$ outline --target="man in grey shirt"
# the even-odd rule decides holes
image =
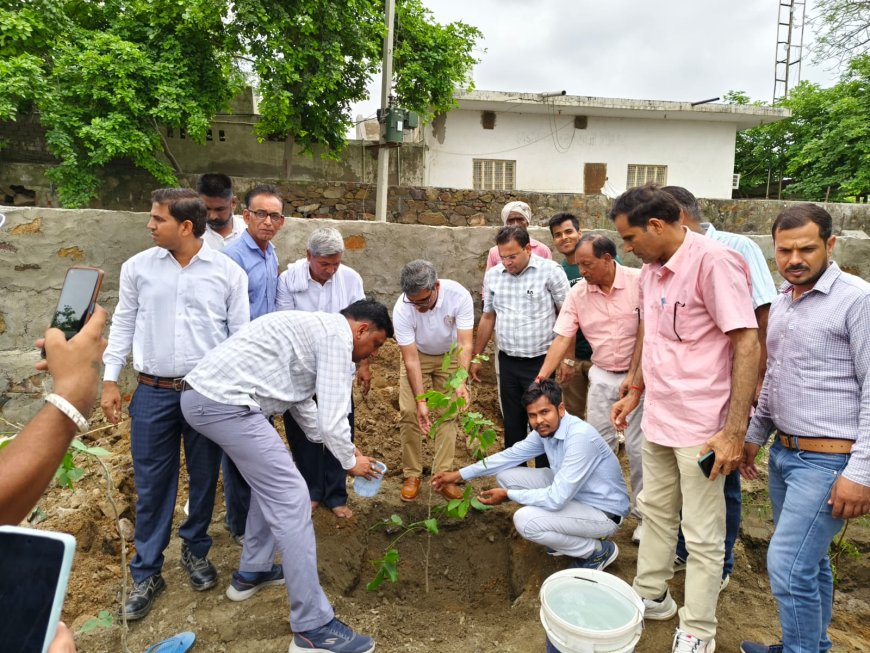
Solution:
[[[846,520],[870,513],[870,293],[870,283],[842,271],[830,258],[836,239],[832,234],[832,218],[824,209],[812,204],[799,204],[781,211],[772,227],[777,268],[786,281],[770,311],[768,330],[768,368],[757,409],[747,433],[741,470],[746,478],[757,478],[755,461],[759,448],[777,431],[769,456],[768,480],[775,530],[768,549],[767,564],[772,592],[778,603],[783,643],[771,646],[748,642],[741,643],[743,653],[800,653],[830,650],[831,642],[826,631],[832,617],[833,581],[827,550]]]

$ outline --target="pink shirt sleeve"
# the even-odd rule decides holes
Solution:
[[[574,336],[580,327],[578,306],[585,294],[586,288],[585,281],[579,281],[569,292],[565,300],[557,317],[553,330],[557,334],[561,336],[570,337]]]
[[[758,328],[752,304],[751,285],[748,268],[743,258],[734,252],[728,250],[719,256],[706,258],[707,263],[701,273],[699,282],[704,304],[716,325],[723,333],[742,328]]]

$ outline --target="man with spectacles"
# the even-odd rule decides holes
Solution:
[[[600,434],[615,453],[618,449],[618,436],[610,420],[610,408],[621,396],[621,389],[626,378],[632,376],[631,364],[639,322],[639,284],[640,270],[623,266],[618,263],[615,243],[604,235],[588,232],[578,242],[574,253],[582,278],[570,291],[554,327],[556,335],[538,375],[539,379],[549,377],[558,366],[580,329],[592,345],[592,366],[589,372],[588,414],[586,420]],[[632,515],[639,521],[631,540],[639,543],[642,531],[641,516],[636,500],[643,487],[642,458],[643,433],[641,427],[642,401],[631,415],[625,433],[625,447],[629,458],[631,489],[633,498]]]
[[[275,185],[256,185],[246,194],[243,218],[247,228],[240,237],[222,251],[242,268],[248,276],[248,291],[251,321],[276,309],[276,299],[279,265],[275,249],[271,241],[284,224],[283,199]],[[250,488],[230,458],[224,454],[222,458],[223,484],[226,507],[226,525],[234,541],[238,544],[242,544],[250,501]]]
[[[415,260],[405,265],[401,272],[400,283],[403,292],[394,305],[393,318],[396,340],[402,355],[403,369],[400,375],[400,427],[404,481],[401,493],[402,501],[413,501],[419,493],[423,466],[420,432],[428,436],[431,426],[430,417],[426,401],[417,399],[427,388],[442,389],[446,381],[460,366],[467,371],[471,359],[474,313],[472,297],[468,290],[455,281],[438,278],[435,266],[426,260]],[[454,418],[440,425],[435,435],[435,451],[432,474],[452,470],[458,424]],[[437,490],[448,499],[461,498],[462,492],[454,483],[444,483]],[[443,356],[455,343],[459,346],[458,360],[453,358],[447,371],[442,369]],[[455,391],[469,403],[468,390],[464,381]]]
[[[674,550],[681,518],[689,553],[686,572],[684,605],[671,650],[677,653],[711,653],[715,649],[716,613],[724,556],[725,524],[724,478],[740,463],[758,369],[759,348],[747,266],[743,258],[725,246],[680,225],[680,206],[674,198],[656,185],[633,188],[616,198],[609,216],[623,239],[625,252],[634,252],[644,263],[640,278],[640,323],[631,369],[636,370],[628,383],[626,395],[612,406],[611,417],[617,430],[626,428],[646,389],[642,427],[645,438],[642,456],[644,487],[640,502],[644,521],[634,588],[645,604],[645,619],[670,620],[678,611],[667,585],[674,572]],[[697,464],[699,457],[711,451],[716,455],[708,480]]]
[[[483,351],[495,330],[498,341],[498,362],[499,392],[504,418],[505,448],[509,447],[526,438],[528,420],[521,399],[528,386],[534,381],[554,336],[553,331],[557,313],[569,290],[568,280],[561,266],[551,260],[544,259],[533,253],[528,232],[520,226],[506,226],[499,231],[495,241],[501,262],[486,273],[483,314],[478,325],[477,337],[472,358]],[[471,363],[469,370],[472,380],[479,381],[480,364]],[[536,458],[536,466],[547,466],[546,454]]]
[[[321,228],[312,232],[307,243],[306,257],[291,264],[279,277],[277,295],[277,310],[337,313],[354,302],[365,298],[362,278],[356,271],[342,263],[345,242],[340,232],[333,228]],[[309,489],[312,511],[322,503],[340,518],[349,518],[354,514],[347,504],[346,476],[339,462],[325,446],[308,440],[303,430],[288,411],[284,416],[285,431],[297,465]],[[366,359],[350,367],[351,374],[355,373],[364,394],[368,393],[371,381],[370,362]],[[354,434],[354,415],[352,398],[347,410],[352,439]]]
[[[234,214],[237,202],[234,192],[231,178],[224,174],[218,173],[206,173],[197,178],[196,191],[207,207],[207,224],[202,239],[216,251],[220,251],[239,238],[245,230],[245,223],[242,217]]]

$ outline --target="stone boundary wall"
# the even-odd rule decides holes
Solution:
[[[607,196],[564,193],[544,193],[524,191],[489,191],[409,186],[390,186],[386,219],[391,223],[463,227],[501,224],[500,211],[507,202],[515,200],[527,201],[533,210],[535,224],[545,226],[552,215],[564,210],[576,214],[585,228],[611,229],[607,215],[612,202]],[[292,217],[374,221],[376,193],[374,184],[354,181],[295,181],[249,177],[233,177],[236,193],[241,201],[247,191],[257,183],[273,183],[281,189],[286,199],[285,212]],[[745,234],[767,234],[776,215],[785,207],[796,202],[773,200],[699,199],[704,216],[719,229]],[[93,203],[92,208],[126,211],[148,211],[150,190],[155,186],[143,173],[115,170],[107,177],[100,200]],[[21,206],[59,206],[50,184],[43,174],[45,165],[0,163],[0,191],[13,185],[28,189],[27,195],[20,195]],[[870,234],[870,204],[821,203],[833,216],[836,231],[862,230]],[[192,187],[198,175],[190,174],[179,178],[180,185]]]
[[[120,266],[127,258],[153,245],[146,227],[148,214],[129,212],[0,207],[8,222],[0,233],[0,409],[0,414],[13,421],[27,420],[40,404],[42,376],[32,369],[39,356],[31,343],[43,334],[58,297],[66,270],[70,265],[87,265],[103,268],[106,274],[99,302],[111,313],[117,301]],[[497,226],[484,226],[471,228],[350,221],[290,219],[274,240],[282,267],[303,256],[308,236],[316,227],[333,226],[343,233],[347,250],[343,261],[362,275],[367,293],[392,308],[400,292],[398,275],[404,263],[421,257],[433,261],[442,277],[456,280],[472,292],[479,313],[480,293],[487,252],[494,243]],[[870,238],[861,233],[838,239],[834,258],[847,270],[870,280]],[[769,236],[752,236],[761,246],[773,271],[772,244]],[[547,229],[534,226],[530,231],[534,237],[548,244],[552,242]],[[133,387],[129,365],[122,380],[127,390]],[[626,265],[639,266],[639,262],[632,254],[624,257]],[[612,238],[621,250],[621,240],[614,232],[601,230]]]

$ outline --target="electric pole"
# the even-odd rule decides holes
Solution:
[[[387,32],[384,43],[383,54],[381,99],[381,113],[385,113],[390,104],[390,99],[392,84],[392,69],[395,7],[395,0],[385,0],[385,17]],[[382,127],[378,152],[378,170],[376,192],[376,221],[386,222],[386,214],[388,194],[390,149],[385,140]]]

